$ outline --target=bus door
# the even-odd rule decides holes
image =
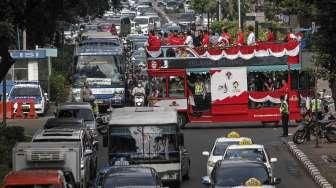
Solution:
[[[187,70],[188,78],[187,76],[188,84],[189,103],[192,107],[194,112],[206,112],[210,111],[211,105],[211,89],[210,76],[209,69],[205,68],[193,68]]]

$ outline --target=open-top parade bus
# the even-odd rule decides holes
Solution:
[[[292,40],[285,43],[261,43],[251,46],[207,47],[192,48],[187,46],[173,46],[147,47],[147,57],[150,93],[147,100],[150,106],[168,106],[175,107],[179,113],[179,123],[182,127],[188,122],[197,123],[220,122],[239,122],[243,121],[268,123],[271,122],[276,124],[281,120],[281,115],[279,109],[281,96],[285,96],[289,105],[290,116],[290,120],[300,120],[300,96],[297,89],[292,86],[291,73],[300,71],[301,65],[299,60],[300,46],[298,41]]]

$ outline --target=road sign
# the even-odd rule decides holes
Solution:
[[[47,58],[46,54],[46,50],[10,50],[10,54],[13,59],[40,59]]]

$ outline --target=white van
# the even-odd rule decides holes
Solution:
[[[139,28],[143,34],[147,34],[149,33],[150,19],[152,17],[148,16],[136,16],[133,21],[134,21],[137,27],[139,27]]]

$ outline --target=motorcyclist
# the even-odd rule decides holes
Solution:
[[[132,95],[134,98],[135,94],[140,93],[144,95],[145,97],[145,89],[142,85],[140,81],[139,81],[137,85],[137,86],[132,89]]]

